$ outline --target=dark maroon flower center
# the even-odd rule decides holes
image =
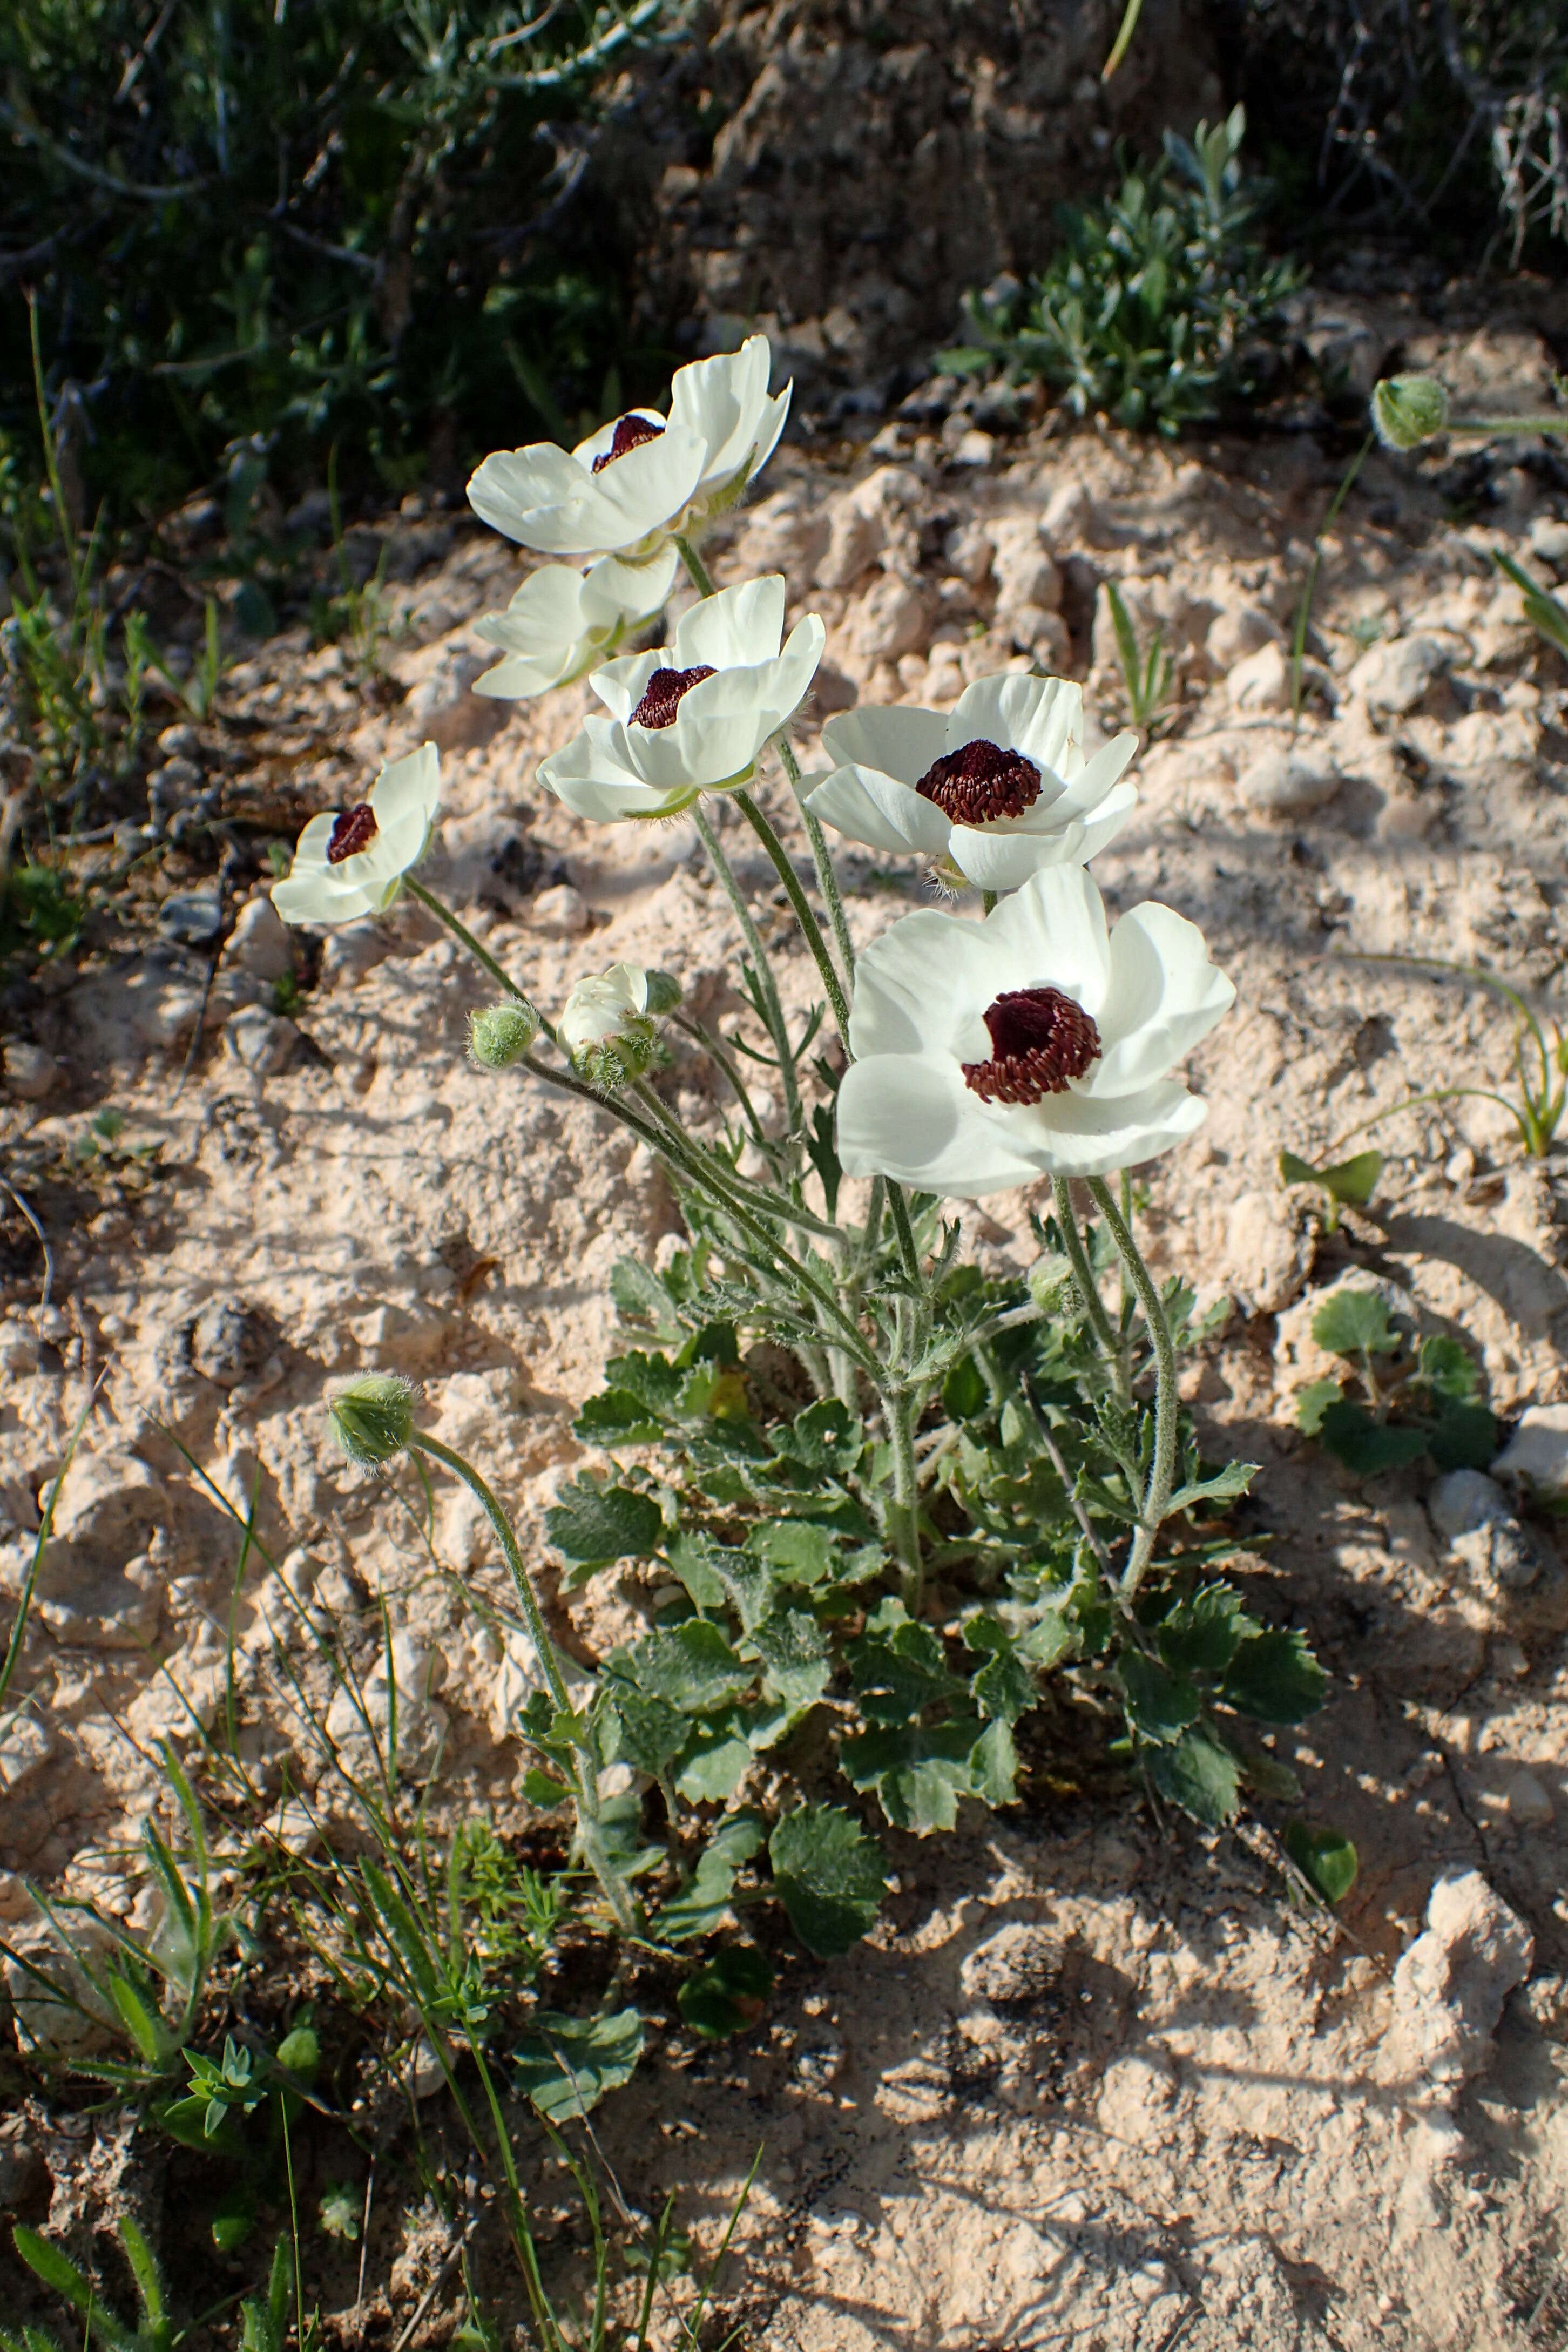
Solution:
[[[369,803],[355,805],[336,816],[326,851],[327,862],[335,865],[365,849],[376,835],[378,829],[374,814]]]
[[[609,448],[597,454],[593,460],[592,470],[595,475],[635,448],[660,436],[665,429],[663,425],[635,415],[628,415],[617,419]]]
[[[1083,1076],[1102,1051],[1097,1024],[1082,1007],[1054,987],[1004,992],[983,1014],[994,1049],[990,1061],[962,1065],[965,1084],[984,1100],[1013,1104],[1037,1103],[1045,1095],[1064,1092],[1070,1079]]]
[[[630,722],[652,729],[667,728],[675,722],[680,699],[692,688],[716,673],[710,666],[699,666],[682,671],[662,667],[651,673],[643,697],[630,716]]]
[[[973,825],[1021,815],[1032,806],[1040,793],[1040,770],[1016,751],[1004,749],[986,739],[977,739],[936,761],[914,788],[920,795],[935,803],[954,824]]]

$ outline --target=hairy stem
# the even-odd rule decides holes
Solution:
[[[737,879],[714,831],[697,803],[692,804],[691,816],[716,875],[734,912],[756,972],[768,1030],[776,1050],[785,1100],[788,1129],[793,1135],[799,1128],[801,1108],[795,1057],[790,1045],[788,1029],[767,951],[745,901]]]
[[[1154,1453],[1131,1551],[1119,1588],[1123,1601],[1131,1601],[1151,1561],[1174,1485],[1179,1407],[1173,1341],[1159,1291],[1131,1231],[1102,1178],[1089,1179],[1090,1192],[1109,1225],[1137,1294],[1155,1351],[1156,1386]]]
[[[1110,1366],[1119,1397],[1125,1401],[1131,1391],[1126,1357],[1119,1336],[1111,1323],[1089,1261],[1072,1203],[1068,1181],[1057,1176],[1052,1181],[1058,1223],[1076,1281],[1097,1338]]]
[[[716,593],[715,583],[691,540],[685,535],[674,534],[674,542],[688,573],[701,597],[708,598]]]
[[[923,1591],[923,1567],[919,1526],[919,1501],[913,1436],[913,1404],[909,1391],[900,1388],[884,1395],[884,1409],[893,1452],[894,1498],[889,1512],[889,1530],[900,1563],[901,1596],[911,1618],[919,1615]]]
[[[820,926],[795,871],[793,864],[771,824],[748,791],[740,787],[731,795],[758,836],[788,896],[802,933],[818,968],[841,1035],[847,1042],[849,1019],[848,1003]]]
[[[786,735],[778,739],[779,754],[795,794],[811,848],[819,887],[828,911],[845,975],[852,985],[855,968],[855,955],[841,891],[824,828],[811,811],[795,752]]]

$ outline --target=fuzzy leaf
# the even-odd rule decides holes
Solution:
[[[561,1490],[557,1502],[544,1512],[548,1541],[572,1563],[585,1567],[604,1565],[624,1558],[649,1556],[658,1550],[663,1531],[662,1515],[654,1497],[623,1486],[597,1487],[586,1479],[579,1479]]]
[[[712,1931],[722,1922],[739,1869],[759,1851],[764,1839],[761,1816],[748,1810],[727,1817],[718,1824],[699,1858],[689,1884],[657,1914],[652,1924],[657,1937],[668,1943],[680,1943]]]
[[[630,1682],[641,1696],[664,1701],[689,1717],[724,1706],[742,1696],[755,1679],[754,1670],[741,1661],[718,1626],[706,1619],[693,1618],[676,1627],[649,1635],[628,1649],[615,1651],[606,1663],[616,1679]]]
[[[830,1529],[818,1523],[792,1518],[765,1520],[747,1536],[747,1549],[765,1559],[789,1581],[810,1587],[828,1575],[834,1564],[836,1549]]]
[[[1256,1720],[1280,1725],[1295,1724],[1324,1705],[1328,1679],[1301,1633],[1293,1630],[1258,1633],[1240,1644],[1227,1670],[1220,1693],[1226,1703]]]
[[[515,2081],[542,2116],[557,2126],[571,2121],[597,2104],[606,2091],[628,2082],[642,2054],[643,2031],[639,2011],[629,2007],[610,2014],[585,2020],[549,2011],[537,2012],[513,2054]]]
[[[775,1981],[774,1971],[763,1955],[752,1946],[736,1945],[721,1949],[706,1966],[679,1990],[678,2005],[688,2026],[707,2039],[721,2039],[746,2030],[761,2020]]]
[[[1297,1402],[1297,1425],[1304,1434],[1320,1436],[1324,1414],[1331,1405],[1343,1400],[1343,1390],[1340,1381],[1326,1377],[1308,1384],[1300,1393]]]
[[[1479,1370],[1474,1358],[1459,1340],[1443,1333],[1427,1336],[1421,1344],[1417,1378],[1440,1397],[1463,1404],[1472,1402],[1479,1388]]]
[[[866,1439],[861,1423],[837,1398],[817,1401],[797,1416],[787,1437],[778,1440],[779,1455],[810,1469],[825,1470],[842,1475],[855,1468]]]
[[[1189,1732],[1176,1743],[1142,1751],[1141,1760],[1158,1793],[1207,1827],[1220,1827],[1235,1817],[1239,1806],[1239,1776],[1236,1762],[1226,1750],[1200,1733]]]
[[[980,1412],[988,1402],[990,1391],[985,1378],[971,1354],[958,1360],[948,1373],[942,1389],[942,1406],[952,1420],[967,1420]]]
[[[885,1886],[885,1863],[880,1848],[848,1811],[839,1808],[806,1805],[784,1816],[774,1827],[768,1844],[774,1887],[802,1943],[818,1958],[830,1958],[847,1951],[868,1932],[877,1917]]]
[[[1378,1292],[1366,1288],[1348,1287],[1340,1289],[1321,1306],[1312,1318],[1311,1334],[1319,1345],[1337,1354],[1351,1357],[1362,1352],[1390,1353],[1400,1346],[1398,1336],[1393,1329],[1387,1304]]]
[[[1128,1720],[1142,1739],[1161,1745],[1176,1739],[1198,1717],[1201,1703],[1196,1685],[1185,1677],[1175,1675],[1141,1653],[1129,1649],[1122,1654],[1118,1667]]]
[[[1211,1477],[1193,1482],[1177,1489],[1173,1495],[1168,1507],[1172,1512],[1189,1509],[1198,1502],[1233,1499],[1246,1494],[1260,1465],[1236,1461]]]
[[[1327,1406],[1321,1418],[1320,1433],[1324,1445],[1353,1475],[1365,1478],[1407,1465],[1426,1451],[1427,1438],[1421,1431],[1377,1423],[1363,1407],[1343,1398]]]
[[[803,1609],[774,1610],[752,1633],[752,1643],[766,1669],[765,1691],[795,1709],[805,1709],[822,1696],[831,1672],[829,1643],[814,1616]]]
[[[932,1701],[960,1696],[963,1686],[948,1670],[940,1640],[930,1627],[906,1622],[894,1627],[889,1639],[868,1633],[847,1645],[847,1657],[862,1713],[873,1723],[903,1726]]]
[[[1447,1405],[1427,1437],[1428,1449],[1438,1467],[1445,1471],[1459,1468],[1489,1469],[1498,1451],[1498,1429],[1491,1412],[1480,1404],[1454,1402]]]
[[[975,1718],[927,1727],[916,1722],[879,1727],[841,1742],[839,1766],[851,1785],[862,1792],[874,1790],[889,1822],[920,1836],[955,1826],[958,1797],[977,1792],[971,1758],[981,1728]]]
[[[675,1787],[689,1803],[727,1803],[739,1787],[752,1761],[753,1748],[749,1735],[749,1710],[734,1707],[718,1717],[693,1727],[679,1751],[674,1772]]]
[[[1229,1586],[1215,1584],[1205,1587],[1173,1609],[1158,1629],[1159,1646],[1166,1664],[1176,1674],[1222,1675],[1246,1635],[1259,1630],[1246,1611],[1239,1596]]]
[[[1294,1820],[1286,1825],[1282,1841],[1289,1854],[1320,1895],[1331,1904],[1342,1900],[1353,1885],[1358,1871],[1358,1855],[1353,1843],[1342,1832],[1330,1829],[1314,1829],[1303,1821]]]
[[[612,1299],[624,1322],[650,1324],[660,1340],[674,1341],[681,1336],[682,1327],[671,1296],[658,1276],[632,1258],[622,1258],[616,1263],[609,1280]]]

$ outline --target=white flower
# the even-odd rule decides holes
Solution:
[[[1008,891],[1045,866],[1085,862],[1119,833],[1138,801],[1134,787],[1120,781],[1137,747],[1137,736],[1124,732],[1087,760],[1081,748],[1082,695],[1074,682],[1016,673],[980,679],[966,689],[950,715],[906,707],[860,709],[828,719],[822,739],[837,767],[809,795],[813,814],[847,836],[882,853],[924,853],[978,887]]]
[[[934,1194],[972,1198],[1050,1175],[1089,1176],[1136,1164],[1161,1153],[1201,1125],[1206,1107],[1169,1074],[1235,1001],[1233,982],[1211,963],[1201,931],[1169,908],[1148,903],[1127,913],[1109,935],[1100,894],[1083,867],[1055,866],[1038,872],[982,922],[926,909],[899,920],[858,959],[848,1039],[855,1059],[840,1087],[837,1109],[838,1157],[849,1175],[882,1173]]]
[[[643,968],[621,961],[602,974],[585,977],[574,984],[557,1024],[557,1035],[563,1048],[575,1058],[590,1047],[610,1042],[626,1032],[630,1024],[646,1015],[647,1001],[647,975]]]
[[[287,922],[336,924],[385,912],[399,894],[405,877],[423,856],[429,841],[440,787],[439,754],[428,741],[414,752],[382,769],[364,801],[342,813],[325,813],[311,819],[300,835],[289,876],[273,886],[271,897],[278,912]]]
[[[733,503],[774,448],[787,415],[791,386],[771,400],[767,392],[771,356],[766,337],[756,334],[737,353],[719,355],[676,372],[668,419],[652,410],[634,410],[599,429],[570,452],[548,442],[487,457],[468,486],[470,502],[482,520],[521,544],[552,553],[653,552],[667,537]]]
[[[816,614],[803,617],[781,649],[785,602],[784,581],[775,573],[704,598],[679,620],[672,646],[614,661],[593,674],[589,684],[612,716],[590,718],[580,734],[540,767],[540,780],[577,814],[599,821],[666,817],[691,803],[700,792],[732,788],[747,782],[764,746],[792,718],[809,688],[822,654],[826,631]]]
[[[613,652],[625,635],[658,615],[668,599],[679,559],[672,544],[648,564],[630,565],[608,555],[584,573],[569,566],[547,565],[533,572],[515,593],[506,611],[483,614],[475,625],[477,635],[503,651],[506,657],[475,681],[475,692],[498,698],[525,698],[574,680]]]

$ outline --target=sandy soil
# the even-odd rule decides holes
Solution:
[[[1274,1172],[1281,1146],[1313,1156],[1413,1088],[1499,1081],[1511,1030],[1486,995],[1353,959],[1387,950],[1481,961],[1537,984],[1563,962],[1568,674],[1526,628],[1490,551],[1568,572],[1568,476],[1499,447],[1482,470],[1372,461],[1325,555],[1301,726],[1292,731],[1284,641],[1314,527],[1341,469],[1306,436],[1166,450],[1090,431],[1008,442],[919,415],[860,449],[785,457],[716,562],[721,579],[775,567],[831,625],[821,699],[952,700],[968,677],[1033,657],[1079,675],[1105,726],[1121,717],[1103,579],[1173,648],[1179,700],[1142,760],[1139,816],[1095,870],[1117,905],[1156,895],[1199,921],[1239,986],[1237,1009],[1194,1063],[1212,1115],[1199,1140],[1151,1171],[1152,1254],[1237,1307],[1187,1378],[1210,1443],[1262,1463],[1247,1524],[1273,1605],[1307,1627],[1336,1680],[1330,1709],[1278,1748],[1363,1856],[1340,1933],[1294,1909],[1259,1829],[1211,1839],[1037,1763],[1017,1811],[930,1844],[891,1840],[898,1885],[871,1944],[839,1964],[791,1963],[766,2027],[709,2051],[670,2023],[602,2132],[637,2203],[683,2182],[710,2227],[763,2144],[731,2305],[769,2347],[1174,2352],[1235,2347],[1549,2347],[1568,2341],[1555,2214],[1565,2173],[1568,1585],[1550,1521],[1531,1529],[1543,1568],[1527,1590],[1500,1589],[1433,1530],[1421,1471],[1358,1485],[1293,1430],[1293,1394],[1318,1370],[1306,1326],[1323,1286],[1357,1265],[1397,1285],[1425,1328],[1461,1332],[1480,1354],[1499,1415],[1566,1396],[1568,1197],[1555,1160],[1527,1161],[1496,1107],[1462,1100],[1390,1119],[1376,1203],[1333,1235]],[[310,946],[292,1021],[270,1010],[281,950],[268,915],[228,901],[221,954],[171,935],[199,919],[145,903],[116,945],[45,980],[8,1014],[4,1164],[48,1231],[52,1285],[18,1211],[2,1227],[0,1580],[15,1591],[72,1419],[102,1377],[59,1512],[24,1673],[29,1703],[0,1745],[0,1917],[26,1935],[23,1873],[147,1917],[127,1843],[160,1791],[152,1748],[221,1706],[234,1528],[185,1471],[174,1436],[258,1522],[268,1549],[374,1655],[384,1593],[422,1693],[441,1807],[520,1822],[519,1669],[460,1595],[502,1589],[476,1515],[439,1492],[433,1559],[396,1500],[344,1476],[321,1408],[330,1375],[370,1364],[416,1375],[437,1433],[478,1454],[534,1541],[612,1330],[608,1270],[679,1226],[658,1170],[589,1115],[465,1064],[464,1013],[483,995],[420,909]],[[442,517],[398,525],[404,628],[386,657],[401,698],[362,692],[341,653],[280,638],[232,676],[226,725],[174,740],[172,797],[216,787],[222,817],[281,835],[426,734],[446,746],[447,803],[432,881],[544,1003],[622,954],[678,971],[699,1008],[721,1009],[735,938],[688,828],[589,832],[538,793],[533,766],[575,723],[582,691],[517,709],[476,701],[470,619],[515,583],[514,552]],[[1444,1868],[1475,1869],[1516,1919],[1519,1990],[1445,2077],[1417,1999],[1393,1980]],[[278,1607],[253,1572],[239,1605],[245,1739],[269,1785],[315,1777],[268,1662]],[[857,931],[868,937],[925,890],[920,876],[852,865]],[[638,1597],[607,1577],[561,1611],[584,1656]],[[1026,1199],[1002,1198],[969,1222],[986,1255],[1027,1264]],[[763,868],[728,835],[802,1003],[808,974]],[[1541,347],[1490,355],[1494,377],[1545,370]],[[677,1076],[690,1118],[716,1115],[695,1066]],[[76,2210],[61,2158],[56,2219]]]

